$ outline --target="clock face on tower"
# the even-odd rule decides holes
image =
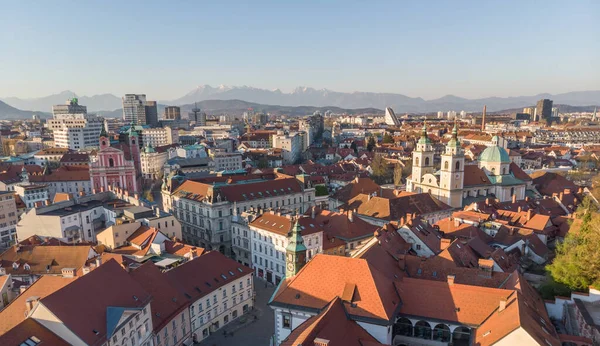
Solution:
[[[288,261],[293,261],[293,255],[292,254],[288,254]]]
[[[289,262],[288,262],[287,266],[287,270],[289,271],[293,271],[294,270],[294,266],[293,263]]]

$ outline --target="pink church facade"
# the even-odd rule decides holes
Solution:
[[[100,138],[100,149],[97,154],[97,161],[90,163],[90,176],[92,188],[98,191],[109,191],[109,186],[122,188],[132,194],[141,192],[140,182],[136,168],[136,154],[139,161],[139,149],[137,141],[137,136],[134,132],[128,138],[129,143],[121,146],[123,149],[127,149],[128,153],[123,150],[110,146],[109,138],[103,133]],[[125,156],[129,153],[129,159]]]

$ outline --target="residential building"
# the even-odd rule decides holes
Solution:
[[[203,178],[192,181],[178,174],[173,174],[165,178],[162,187],[163,209],[173,213],[182,223],[184,241],[210,250],[217,249],[226,255],[232,255],[231,248],[231,220],[234,206],[238,215],[243,211],[249,211],[252,207],[259,208],[279,208],[298,209],[301,214],[310,207],[315,198],[315,190],[310,184],[300,182],[296,178],[278,173],[274,173],[270,175],[244,175],[222,176]]]
[[[56,147],[77,150],[87,148],[97,148],[98,144],[97,140],[103,128],[104,122],[104,118],[94,115],[88,115],[85,106],[79,106],[77,98],[67,101],[66,105],[53,106],[53,118],[48,120],[46,124],[47,128],[52,131]]]
[[[168,280],[166,274],[163,274],[150,260],[130,273],[131,278],[140,284],[152,297],[150,304],[153,314],[151,321],[153,330],[152,343],[157,346],[170,345],[176,346],[185,345],[190,345],[192,340],[190,319],[189,302],[184,293],[178,290],[176,284]]]
[[[165,150],[157,150],[150,145],[147,145],[141,153],[140,155],[141,173],[143,178],[146,179],[156,180],[161,178],[163,174],[163,165],[167,162],[168,156],[168,152]]]
[[[70,200],[60,202],[45,206],[29,209],[17,224],[17,231],[18,239],[25,239],[34,235],[57,238],[69,243],[90,242],[96,241],[96,232],[104,228],[104,214],[103,201],[100,200],[101,194],[82,197],[81,196],[77,202]]]
[[[16,239],[16,226],[18,222],[18,218],[16,202],[14,193],[9,191],[2,191],[0,194],[0,247],[3,248],[7,247],[15,243]]]
[[[41,150],[34,154],[35,163],[40,166],[48,166],[55,167],[59,166],[60,162],[62,158],[65,154],[74,152],[68,148],[47,148]]]
[[[0,256],[2,263],[1,270],[10,275],[15,279],[27,284],[31,284],[41,277],[50,275],[57,276],[63,275],[65,269],[81,272],[81,269],[86,265],[88,261],[94,258],[97,254],[91,245],[70,245],[54,240],[53,245],[43,244],[24,245],[20,243],[12,246],[5,251]]]
[[[289,133],[285,133],[282,131],[278,131],[277,134],[272,135],[272,147],[281,149],[283,158],[284,164],[294,164],[300,159],[300,155],[302,151],[303,146],[302,137],[298,132]]]
[[[44,184],[37,184],[29,182],[29,175],[24,166],[21,172],[21,182],[16,184],[14,188],[15,193],[19,195],[25,204],[27,208],[33,208],[37,206],[49,204],[49,192],[48,185]]]
[[[156,147],[170,145],[174,144],[178,144],[179,138],[178,130],[168,127],[160,128],[148,128],[141,131],[141,142],[143,146],[148,146]]]
[[[211,251],[191,261],[185,263],[169,271],[165,274],[168,279],[175,287],[188,298],[192,337],[195,342],[200,342],[213,333],[217,333],[219,329],[237,319],[252,309],[254,302],[254,291],[252,277],[252,270],[227,257],[216,251]]]
[[[63,166],[53,170],[45,168],[43,173],[38,175],[29,174],[29,181],[38,184],[46,185],[48,189],[48,199],[52,201],[54,200],[57,193],[66,193],[72,196],[76,196],[80,194],[89,194],[93,193],[90,178],[89,169],[85,166],[72,165],[74,166]]]
[[[238,152],[234,152],[230,153],[222,151],[217,151],[212,153],[211,157],[213,161],[214,165],[214,171],[218,172],[223,171],[234,171],[242,169],[242,154]]]
[[[233,258],[237,259],[238,263],[245,265],[246,267],[253,268],[252,263],[251,236],[251,231],[249,227],[249,223],[252,222],[258,213],[254,210],[250,210],[237,215],[237,209],[234,205],[231,228],[232,230],[232,248]]]

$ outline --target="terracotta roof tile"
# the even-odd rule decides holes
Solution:
[[[34,336],[39,341],[40,345],[67,346],[70,344],[43,326],[35,320],[31,318],[28,318],[23,321],[10,330],[5,333],[0,335],[0,345],[24,345],[24,342]]]
[[[43,298],[62,288],[75,280],[77,278],[65,278],[61,276],[55,276],[45,275],[36,281],[21,294],[4,309],[0,313],[0,335],[5,333],[25,320],[26,306],[26,300],[30,297],[36,297]]]
[[[131,278],[127,272],[114,260],[110,260],[97,268],[66,286],[42,299],[41,302],[69,329],[87,344],[101,344],[107,340],[107,325],[106,312],[108,307],[141,308],[150,302],[151,296],[141,285]],[[105,284],[110,282],[119,284]]]
[[[78,245],[64,246],[60,245],[34,246],[21,246],[17,251],[17,246],[13,246],[0,255],[0,265],[6,269],[7,274],[61,274],[62,268],[73,268],[78,269],[84,266],[90,255],[93,250],[90,245]],[[19,263],[17,269],[13,269],[13,263]],[[25,269],[25,264],[29,265],[30,269]]]

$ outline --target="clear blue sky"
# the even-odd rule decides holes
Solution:
[[[39,97],[69,89],[81,95],[105,93],[147,93],[149,98],[164,100],[181,96],[199,85],[244,85],[288,91],[299,85],[342,91],[394,92],[429,99],[451,94],[465,97],[512,96],[600,89],[600,0],[552,1],[333,1],[245,1],[241,2],[209,1],[91,1],[3,1],[0,13],[0,96]]]

